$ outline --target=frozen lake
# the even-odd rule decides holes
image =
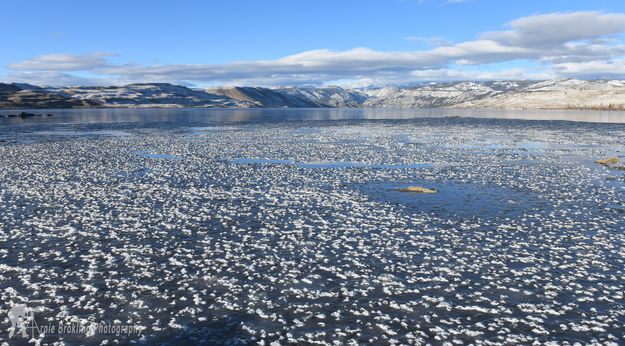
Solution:
[[[0,324],[0,340],[27,342],[20,334],[8,339],[10,308],[22,304],[36,309],[34,339],[49,343],[161,343],[165,344],[340,343],[464,344],[481,340],[496,344],[567,343],[625,343],[625,170],[610,169],[593,162],[610,156],[625,160],[625,112],[310,109],[224,110],[177,109],[49,110],[55,117],[0,118],[0,192]],[[99,324],[136,327],[138,334],[73,332],[39,334],[42,325]],[[415,185],[436,189],[438,194],[409,194],[394,190]]]

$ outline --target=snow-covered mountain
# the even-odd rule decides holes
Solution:
[[[31,108],[77,108],[98,107],[102,105],[96,101],[78,99],[50,92],[43,88],[27,84],[12,84],[0,83],[0,109]]]
[[[73,87],[47,88],[46,91],[74,99],[95,101],[107,107],[227,107],[244,107],[249,105],[245,104],[224,96],[207,93],[201,90],[192,89],[182,86],[165,83],[148,83],[144,84],[131,84],[119,87],[115,86],[102,87],[98,86],[94,87]]]
[[[340,88],[342,87],[334,86],[336,87],[312,88],[284,87],[274,89],[274,90],[283,94],[294,96],[302,99],[309,100],[322,107],[335,107],[339,108],[348,107],[361,107],[362,105],[368,98],[366,94],[358,90]]]
[[[283,93],[273,89],[257,87],[221,87],[217,88],[206,89],[205,92],[211,94],[224,96],[247,104],[252,107],[272,107],[277,108],[281,107],[304,108],[313,108],[321,106],[311,100],[287,93]]]
[[[576,79],[566,79],[535,82],[520,88],[516,88],[511,91],[501,93],[485,98],[477,98],[454,104],[453,108],[478,108],[501,109],[606,109],[610,110],[625,109],[625,81],[617,80],[610,80],[588,81]]]
[[[347,89],[336,86],[319,88],[287,87],[264,88],[260,87],[221,87],[205,89],[196,89],[164,83],[129,84],[124,86],[64,87],[42,87],[26,84],[0,84],[0,108],[63,108],[86,107],[204,107],[240,108],[255,107],[282,107],[303,108],[332,107],[407,108],[435,108],[442,107],[465,108],[548,109],[625,109],[625,80],[604,80],[590,81],[575,79],[562,79],[543,81],[507,81],[434,83],[412,87],[389,87],[373,89]]]
[[[429,108],[450,107],[466,101],[477,100],[491,97],[503,93],[517,90],[526,86],[528,82],[510,82],[466,82],[432,83],[428,85],[416,87],[399,89],[397,88],[387,88],[381,89],[376,92],[369,92],[370,98],[363,103],[363,107],[380,108]]]

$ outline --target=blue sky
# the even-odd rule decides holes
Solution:
[[[222,85],[320,85],[369,86],[400,85],[428,81],[508,79],[585,78],[625,78],[625,1],[500,1],[482,0],[268,1],[14,1],[2,3],[1,28],[0,80],[6,82],[27,82],[35,84],[65,85],[94,84],[104,85],[137,82],[167,82],[197,86]]]

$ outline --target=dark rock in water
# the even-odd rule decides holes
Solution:
[[[6,141],[2,139],[0,139],[0,143],[5,143]]]
[[[36,117],[41,117],[44,115],[43,113],[39,114],[26,112],[22,112],[19,114],[11,114],[5,115],[8,117],[19,117],[24,118],[29,117],[33,117],[38,116]],[[54,114],[46,113],[48,114],[44,114],[49,117],[54,116]],[[6,116],[4,115],[0,115],[0,118],[2,118]]]

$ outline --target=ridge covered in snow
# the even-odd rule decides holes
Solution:
[[[217,87],[205,89],[197,89],[166,83],[149,83],[112,86],[43,87],[20,83],[0,83],[0,108],[60,108],[89,107],[124,107],[133,108],[156,107],[241,108],[258,107],[283,108],[355,107],[374,108],[439,108],[443,107],[464,108],[521,109],[625,109],[625,80],[598,80],[560,79],[543,81],[505,81],[432,83],[413,87],[391,87],[364,89],[351,89],[334,86],[317,88],[307,87]]]

